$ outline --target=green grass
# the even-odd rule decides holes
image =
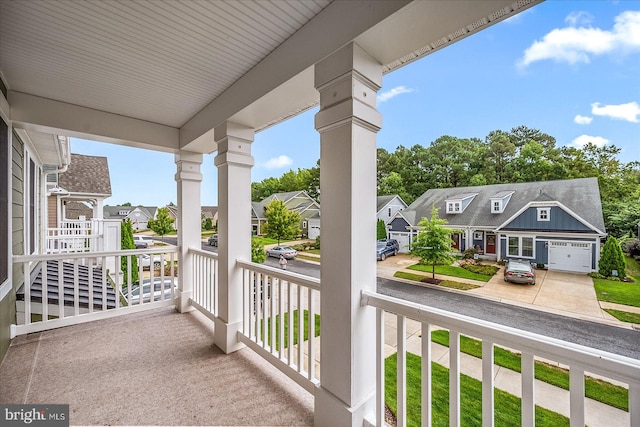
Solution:
[[[320,249],[311,249],[307,251],[305,252],[307,252],[318,255],[320,255]]]
[[[298,310],[293,310],[293,341],[294,339],[293,345],[298,344],[298,316],[297,314]],[[284,312],[284,348],[288,348],[289,332],[288,334],[289,324],[288,318],[289,312]],[[279,350],[280,336],[280,315],[276,315],[275,328],[276,338],[275,345],[277,350]],[[304,341],[308,340],[308,310],[303,310],[303,325],[304,323],[303,338]],[[320,315],[315,313],[314,330],[314,336],[317,337],[320,335]],[[270,317],[267,321],[267,344],[271,346],[271,320]],[[260,337],[262,340],[262,326],[263,322],[261,319],[260,326]]]
[[[599,380],[591,378],[585,378],[585,396],[622,410],[628,411],[628,390],[623,387],[618,386]],[[536,361],[534,370],[536,379],[569,391],[569,374],[567,370],[544,363]],[[521,356],[505,349],[494,346],[494,364],[521,373]],[[460,340],[460,347],[462,352],[482,359],[482,345],[481,341],[461,335]],[[432,332],[432,341],[445,346],[449,347],[449,332],[445,330],[437,330]]]
[[[625,255],[626,267],[626,274],[636,282],[626,282],[614,281],[603,279],[594,278],[593,280],[598,300],[632,306],[640,307],[640,265],[631,257]]]
[[[461,426],[478,426],[482,424],[482,386],[481,382],[465,375],[461,375],[461,389],[460,394]],[[432,367],[432,394],[433,426],[449,426],[449,370],[433,362]],[[420,426],[421,408],[421,357],[407,353],[407,404],[407,426]],[[521,424],[521,399],[498,389],[494,389],[495,408],[494,417],[496,426],[517,426]],[[397,415],[397,381],[396,374],[397,360],[395,354],[385,359],[385,401],[393,413]],[[552,411],[536,406],[535,411],[535,426],[569,426],[569,419]]]
[[[253,236],[251,241],[257,242],[261,245],[263,246],[267,245],[276,244],[279,242],[275,239],[264,237],[259,237]]]
[[[322,260],[319,257],[307,256],[303,253],[298,253],[297,257],[296,258],[312,261],[319,262]]]
[[[463,268],[447,265],[435,265],[435,273],[448,276],[487,282],[491,279],[492,276],[474,273],[467,270]],[[410,269],[430,273],[432,272],[432,266],[426,265],[415,264],[407,268]]]
[[[477,288],[480,286],[471,284],[446,280],[438,284],[438,286],[462,290],[468,290]],[[407,280],[420,281],[427,276],[422,275],[414,274],[401,271],[397,271],[394,275],[394,277],[402,278]]]
[[[629,323],[640,324],[640,314],[636,313],[632,313],[613,309],[605,309],[603,310],[615,317],[617,319],[621,321]]]

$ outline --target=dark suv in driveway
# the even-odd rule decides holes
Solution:
[[[388,256],[393,255],[397,255],[399,251],[399,244],[397,240],[393,239],[385,239],[381,240],[377,240],[376,244],[377,260],[384,261]]]

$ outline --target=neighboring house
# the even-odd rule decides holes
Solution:
[[[87,219],[103,219],[103,201],[112,195],[108,162],[106,157],[76,154],[70,153],[70,164],[64,169],[48,173],[46,178],[47,186],[48,228],[61,228],[63,223],[67,220],[76,220],[83,216]]]
[[[214,227],[217,225],[218,219],[218,207],[216,206],[202,206],[201,209],[201,217],[204,222],[207,218],[211,218],[211,222]]]
[[[312,239],[317,238],[320,234],[320,205],[304,191],[292,191],[294,192],[276,193],[271,195],[259,202],[252,202],[252,234],[257,235],[263,234],[261,228],[266,221],[265,212],[267,205],[274,200],[282,200],[289,210],[299,212],[301,219],[300,227],[302,235]]]
[[[389,225],[389,224],[395,217],[397,213],[407,208],[407,205],[400,196],[396,195],[387,195],[383,196],[377,196],[377,219],[384,221],[385,225]]]
[[[133,230],[144,230],[148,229],[148,219],[154,219],[157,211],[157,207],[131,206],[104,206],[104,219],[118,219],[122,221],[130,220],[132,224]]]
[[[391,223],[390,237],[399,240],[402,251],[406,252],[419,229],[418,224],[423,217],[430,218],[432,206],[439,208],[439,217],[448,220],[448,227],[454,231],[452,238],[454,248],[463,251],[468,248],[475,248],[486,257],[499,259],[518,258],[545,265],[550,269],[585,273],[597,270],[600,250],[600,240],[606,236],[598,184],[596,177],[579,179],[438,189],[428,190],[405,210],[398,213]]]
[[[169,213],[169,217],[173,219],[173,229],[177,231],[178,223],[178,207],[175,205],[168,205],[164,207],[166,207]]]

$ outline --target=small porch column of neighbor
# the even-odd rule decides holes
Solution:
[[[358,46],[350,44],[315,65],[315,85],[320,93],[320,109],[315,118],[315,127],[320,133],[321,192],[322,196],[321,234],[322,238],[321,293],[321,380],[315,394],[314,425],[319,426],[362,426],[365,418],[375,420],[375,397],[376,321],[374,308],[361,305],[361,290],[376,290],[375,238],[376,234],[376,134],[381,126],[381,116],[376,109],[376,94],[381,86],[383,67]]]
[[[218,311],[218,315],[215,322],[214,343],[227,354],[242,348],[243,344],[239,342],[237,335],[242,328],[243,315],[242,310],[243,306],[242,271],[236,264],[236,259],[251,260],[251,169],[254,163],[251,153],[251,146],[254,136],[254,130],[231,122],[227,122],[214,128],[214,137],[218,145],[218,153],[214,161],[218,169]]]
[[[175,155],[175,161],[177,168],[175,179],[177,183],[177,197],[178,213],[177,217],[178,241],[178,299],[176,309],[182,313],[193,310],[188,300],[192,297],[193,282],[192,265],[191,257],[187,254],[189,247],[201,249],[201,186],[202,176],[200,168],[203,160],[202,154],[182,151]]]

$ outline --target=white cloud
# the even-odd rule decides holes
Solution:
[[[401,94],[413,92],[413,89],[408,88],[404,86],[399,86],[384,92],[380,93],[377,97],[378,103],[382,103],[388,101],[388,100]]]
[[[624,104],[614,105],[608,105],[600,106],[600,102],[592,103],[592,114],[600,116],[604,116],[619,120],[623,120],[635,123],[640,122],[639,118],[640,114],[640,105],[636,102],[632,102]]]
[[[581,25],[589,25],[593,19],[592,15],[587,12],[583,11],[577,12],[572,12],[565,18],[565,22],[572,26]]]
[[[584,116],[578,114],[578,115],[575,116],[574,121],[577,124],[590,124],[593,119],[592,117]]]
[[[263,164],[264,167],[268,169],[277,169],[289,166],[293,163],[292,159],[285,155],[280,155],[280,156],[272,158],[267,161]]]
[[[525,67],[536,61],[551,59],[560,62],[566,62],[570,64],[590,63],[591,57],[608,53],[618,53],[622,54],[635,51],[640,51],[640,11],[626,11],[616,17],[614,26],[610,31],[588,26],[577,27],[573,26],[553,30],[547,34],[540,40],[536,40],[530,47],[525,50],[524,55],[518,62],[518,67]],[[565,19],[571,24],[588,24],[587,17],[580,13],[574,13]]]
[[[597,136],[581,135],[572,141],[571,145],[577,148],[582,148],[588,143],[592,143],[598,147],[602,147],[610,142],[608,140],[602,137]]]

